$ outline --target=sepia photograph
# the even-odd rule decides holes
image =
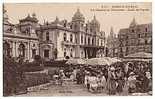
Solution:
[[[152,18],[152,2],[129,2],[119,3],[107,2],[105,3],[3,3],[3,19],[2,23],[3,31],[3,91],[3,97],[48,96],[122,96],[152,96]]]

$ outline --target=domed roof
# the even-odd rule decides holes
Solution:
[[[100,26],[100,24],[98,20],[96,18],[94,14],[94,17],[92,21],[91,20],[90,24],[98,26]]]
[[[85,19],[83,15],[78,8],[77,11],[72,18],[72,21],[83,21],[84,23]]]
[[[32,22],[36,22],[37,24],[38,21],[34,14],[33,13],[33,17],[32,17],[28,14],[29,15],[25,18],[20,20],[20,22],[31,21]]]

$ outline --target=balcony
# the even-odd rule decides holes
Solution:
[[[86,44],[82,45],[83,44],[79,45],[82,47],[91,48],[104,48],[104,46],[94,45],[92,45],[88,44],[90,45]]]
[[[44,41],[41,41],[41,43],[52,44],[54,43],[50,40],[46,41],[48,40]]]
[[[70,43],[67,39],[67,41],[62,41],[62,45],[74,46],[78,44],[71,42]]]

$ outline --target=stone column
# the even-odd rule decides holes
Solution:
[[[30,47],[31,41],[28,41],[27,44],[27,55],[29,61],[31,58],[31,48]]]
[[[17,40],[15,43],[16,48],[15,49],[16,57],[20,56],[19,55],[19,49],[18,51],[19,46],[19,42]]]
[[[16,41],[13,41],[12,44],[13,44],[12,49],[12,53],[13,57],[16,57]]]

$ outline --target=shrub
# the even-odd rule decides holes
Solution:
[[[41,84],[48,83],[50,79],[50,78],[46,73],[38,72],[26,72],[25,74],[24,72],[24,77],[25,79],[24,80],[27,87],[29,87],[36,86]]]
[[[23,64],[21,69],[22,69],[23,72],[31,72],[40,71],[44,69],[44,66],[43,65],[39,65],[41,64],[37,62],[30,62],[32,63],[27,63]]]

